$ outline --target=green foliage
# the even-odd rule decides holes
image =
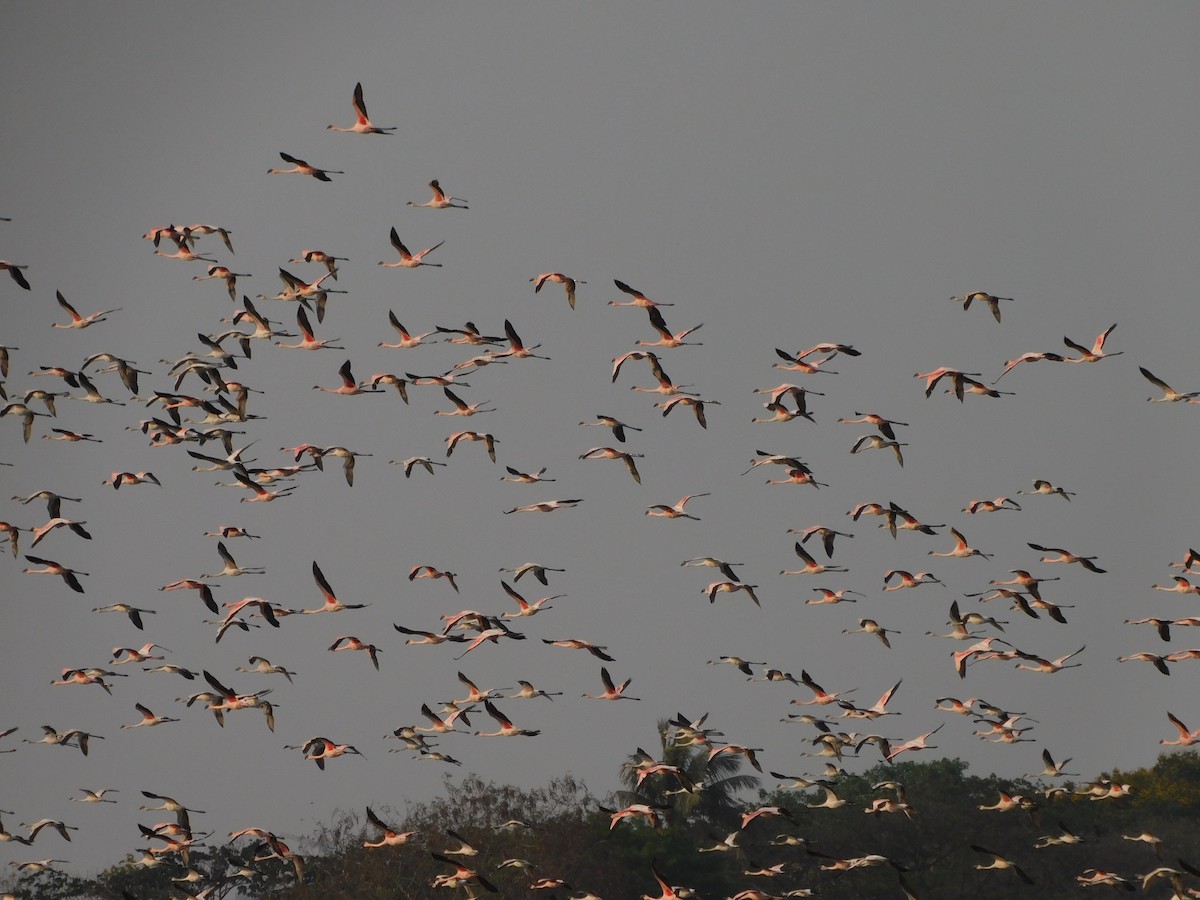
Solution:
[[[673,746],[663,726],[662,757],[706,782],[699,802],[680,803],[667,776],[648,777],[637,792],[617,792],[621,800],[673,804],[668,825],[659,832],[640,821],[622,821],[614,828],[584,784],[566,774],[530,791],[472,775],[444,781],[444,796],[399,814],[381,804],[374,811],[398,830],[417,832],[411,843],[369,850],[362,841],[378,839],[378,830],[357,812],[340,812],[294,846],[307,848],[304,883],[297,883],[291,864],[275,858],[254,862],[254,879],[229,878],[244,861],[227,848],[193,850],[191,865],[206,875],[211,900],[236,896],[267,900],[409,900],[433,896],[433,879],[452,870],[429,854],[457,847],[451,829],[479,850],[463,860],[510,898],[544,898],[549,892],[531,889],[538,878],[561,878],[571,885],[556,892],[560,898],[588,891],[608,899],[657,894],[650,867],[654,863],[672,884],[688,886],[706,898],[728,897],[753,886],[773,894],[811,887],[825,900],[900,895],[900,879],[921,897],[1024,898],[1079,898],[1076,876],[1094,866],[1132,877],[1183,857],[1195,864],[1200,831],[1200,755],[1192,751],[1166,753],[1151,768],[1109,774],[1078,788],[1068,782],[1049,795],[1042,781],[970,775],[961,759],[879,764],[859,774],[838,777],[835,789],[846,805],[836,809],[809,809],[822,796],[820,790],[760,789],[751,803],[745,802],[740,757],[720,756],[710,766],[703,748]],[[131,857],[87,881],[52,870],[11,880],[9,886],[24,900],[118,900],[123,889],[142,899],[173,896],[169,878],[182,871],[173,859],[148,870]],[[970,848],[975,843],[1013,859],[1036,883],[1027,888],[1013,872],[977,870],[992,859]],[[872,799],[902,795],[915,813],[866,814]],[[740,830],[740,814],[760,806],[783,806],[795,819],[761,816]],[[1003,812],[979,808],[995,805],[1002,794],[1026,798],[1021,808]],[[1110,783],[1134,785],[1131,797],[1097,799]],[[886,857],[892,864],[847,868],[847,861],[870,854]],[[784,863],[782,875],[769,879],[746,876],[744,871]],[[700,853],[736,833],[734,850]],[[1167,849],[1161,861],[1143,833],[1156,835]],[[1083,843],[1059,844],[1050,839],[1069,831]],[[531,861],[532,869],[501,865],[513,859]],[[620,776],[627,786],[637,779],[625,765]],[[444,896],[469,896],[462,887]]]

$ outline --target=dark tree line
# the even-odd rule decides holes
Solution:
[[[413,831],[413,839],[396,847],[364,848],[382,833],[361,811],[335,813],[330,822],[295,845],[306,850],[303,882],[286,860],[251,861],[264,850],[249,843],[195,849],[188,863],[202,877],[193,883],[171,882],[185,871],[177,859],[146,869],[133,856],[88,879],[52,870],[10,878],[8,889],[29,900],[201,897],[267,900],[406,900],[410,898],[483,896],[489,892],[476,880],[435,892],[433,883],[454,873],[456,867],[434,857],[470,844],[477,854],[450,856],[510,898],[658,896],[652,864],[674,885],[686,886],[703,898],[732,897],[752,887],[776,897],[808,887],[824,898],[879,897],[1078,898],[1080,877],[1095,869],[1113,873],[1141,888],[1142,876],[1161,866],[1177,870],[1185,890],[1200,888],[1188,865],[1200,863],[1200,754],[1190,751],[1163,754],[1151,768],[1103,773],[1090,783],[973,776],[961,760],[906,761],[832,778],[833,796],[818,785],[757,788],[742,756],[722,754],[710,761],[708,747],[678,747],[665,739],[654,760],[683,772],[682,779],[668,770],[638,779],[638,763],[652,754],[635,754],[621,769],[623,788],[600,799],[568,774],[532,791],[486,781],[476,775],[446,780],[442,798],[398,811],[381,806],[374,814],[396,831]],[[633,804],[656,812],[658,828],[640,817],[611,824],[613,812]],[[1172,896],[1172,877],[1166,873],[1148,888],[1148,896]],[[1020,868],[990,870],[996,853]],[[834,808],[810,808],[831,796],[842,804]],[[744,815],[763,807],[774,808],[742,825]],[[776,875],[743,874],[776,868]],[[559,883],[534,889],[543,878]]]

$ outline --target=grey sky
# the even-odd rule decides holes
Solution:
[[[946,721],[935,751],[1008,776],[1036,770],[1042,746],[1084,774],[1152,764],[1172,711],[1195,727],[1195,674],[1181,662],[1170,679],[1117,655],[1197,644],[1184,628],[1166,645],[1125,617],[1191,615],[1194,602],[1149,590],[1196,541],[1191,445],[1200,409],[1148,402],[1141,364],[1183,391],[1200,388],[1195,331],[1197,9],[1189,3],[865,4],[374,4],[343,13],[299,2],[170,8],[157,4],[8,4],[3,57],[0,258],[28,265],[29,293],[0,278],[10,398],[61,383],[25,374],[108,350],[155,370],[141,391],[172,389],[160,359],[179,359],[234,310],[219,282],[192,282],[204,265],[159,259],[140,236],[154,226],[200,222],[232,228],[234,257],[212,236],[198,245],[241,273],[239,294],[276,293],[275,271],[308,246],[349,257],[318,337],[340,337],[348,350],[305,353],[258,346],[237,373],[256,389],[244,431],[261,466],[285,462],[275,448],[309,442],[369,452],[349,489],[333,463],[276,504],[243,506],[178,448],[151,449],[131,426],[151,411],[60,402],[54,426],[96,433],[104,444],[21,443],[19,420],[0,420],[4,497],[46,487],[84,500],[62,514],[87,522],[95,541],[54,533],[33,552],[90,573],[82,596],[4,556],[0,730],[10,726],[0,803],[18,822],[58,816],[81,828],[74,844],[0,848],[3,861],[53,854],[86,871],[139,846],[139,789],[169,794],[208,811],[196,824],[219,835],[252,824],[295,836],[340,808],[434,797],[443,768],[388,753],[387,731],[420,721],[419,706],[461,695],[456,670],[497,688],[525,677],[565,698],[498,704],[539,738],[504,742],[449,735],[440,747],[486,778],[532,786],[569,769],[598,793],[614,788],[624,755],[656,743],[656,717],[700,714],[778,771],[805,771],[801,729],[778,722],[805,693],[704,663],[734,653],[873,698],[903,677],[885,733],[907,739],[942,722],[934,697],[976,695],[1035,717],[1036,745],[981,745],[966,720]],[[417,332],[471,322],[498,334],[506,317],[552,361],[524,360],[473,372],[463,398],[499,408],[474,420],[439,419],[440,391],[344,398],[318,393],[348,357],[356,375],[440,372],[471,355],[452,345],[386,351],[388,308]],[[1086,644],[1082,668],[1047,677],[981,663],[960,683],[949,658],[961,645],[922,635],[942,627],[950,602],[1017,567],[1063,576],[1043,593],[1070,608],[1066,626],[988,605],[1016,646],[1054,658]],[[220,567],[210,529],[230,521],[264,537],[228,543],[239,561],[269,573],[219,581],[218,602],[259,595],[292,608],[318,604],[309,566],[316,559],[342,599],[372,606],[213,641],[199,599],[157,587]],[[171,702],[203,686],[134,670],[113,689],[47,686],[63,667],[107,664],[112,646],[170,646],[170,661],[211,672],[245,693],[270,686],[280,706],[273,736],[254,712],[231,714],[222,731],[206,712]],[[526,596],[567,593],[549,613],[517,623],[527,642],[480,648],[458,663],[445,648],[405,647],[390,624],[433,630],[443,612],[511,610],[496,569],[530,560],[568,569]],[[611,385],[610,360],[654,336],[641,309],[609,309],[615,277],[662,301],[673,330],[703,322],[702,346],[663,351],[665,371],[715,401],[704,432],[684,408],[665,419],[629,385],[653,383],[644,362],[631,362]],[[997,385],[1016,397],[924,398],[913,374],[947,364],[995,378],[1006,361],[1028,350],[1064,352],[1063,334],[1085,345],[1116,321],[1108,348],[1124,355],[1092,365],[1024,364]],[[896,501],[926,522],[952,524],[994,559],[934,560],[951,537],[890,536],[845,511],[864,501]],[[779,577],[797,563],[787,529],[820,522],[857,535],[834,553],[846,576]],[[543,645],[540,638],[581,637],[608,646],[639,704],[579,700],[600,687],[596,659]],[[576,424],[604,412],[643,428],[623,449],[644,453],[638,487],[619,464],[576,459],[612,436]],[[835,422],[859,409],[907,421],[904,470],[887,453],[847,453],[864,428]],[[749,424],[763,410],[753,390],[788,380],[810,387],[816,423]],[[740,561],[764,608],[737,594],[704,601],[707,574],[678,564],[703,553]],[[853,343],[863,356],[831,361],[834,377],[772,370],[777,346],[793,352],[823,340]],[[800,455],[829,487],[765,486],[766,468],[741,477],[756,449]],[[967,516],[967,500],[1014,494],[1037,477],[1077,491],[1076,498],[1022,497],[1023,512]],[[323,773],[283,746],[318,734],[357,745],[368,758],[333,761]],[[44,723],[104,734],[91,753],[21,744]],[[443,241],[431,270],[384,270],[392,225],[413,250]],[[54,330],[56,289],[83,312],[122,306],[110,321],[78,333]],[[1026,541],[1097,555],[1108,575],[1040,565]],[[395,137],[341,135],[357,80],[376,124],[399,126]],[[345,173],[328,183],[265,175],[282,151]],[[463,426],[499,437],[497,466],[472,444],[444,460],[444,437]],[[947,585],[882,594],[887,568],[932,569]],[[468,212],[409,209],[433,178],[471,204]],[[1002,324],[947,299],[975,289],[1010,297]],[[529,277],[555,269],[584,280],[573,312],[556,284],[535,295]],[[232,671],[255,653],[299,671],[295,684]],[[143,632],[91,608],[119,601],[155,608]],[[650,519],[643,509],[709,490],[689,508],[701,522]],[[379,674],[359,655],[324,651],[347,633],[382,646]],[[870,636],[839,633],[865,615],[901,631],[889,652]],[[585,499],[576,510],[504,517],[502,509],[553,497]],[[111,471],[152,469],[165,487],[101,488]],[[856,605],[805,607],[814,585],[866,593]],[[73,788],[119,787],[117,807],[72,807]],[[450,466],[407,479],[386,460],[421,454]],[[459,572],[460,597],[443,582],[405,580],[419,562]],[[183,722],[129,733],[136,701]],[[44,523],[44,505],[7,503],[0,517],[25,527]],[[533,487],[500,482],[506,464],[559,479]],[[263,301],[259,309],[294,331],[294,306]],[[104,395],[128,401],[117,379],[95,379]]]

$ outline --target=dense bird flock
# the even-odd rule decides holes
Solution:
[[[931,751],[951,730],[1040,755],[1047,797],[1001,796],[992,809],[1003,812],[1057,802],[1072,748],[1039,744],[1038,723],[1056,715],[1021,678],[1087,678],[1074,672],[1100,663],[1072,636],[1087,604],[1065,602],[1105,577],[1109,562],[1077,543],[1070,517],[1054,536],[1025,532],[1029,507],[1060,503],[1071,515],[1097,515],[1070,481],[1030,479],[963,498],[961,509],[927,508],[904,479],[906,467],[936,438],[922,431],[923,404],[1020,404],[1022,389],[1050,369],[1122,366],[1121,330],[1108,322],[1084,322],[1062,350],[1010,348],[1016,355],[996,367],[997,323],[1035,314],[1021,299],[974,292],[931,300],[927,314],[932,329],[959,305],[978,329],[966,368],[910,362],[867,328],[854,345],[833,341],[771,347],[735,364],[782,382],[736,398],[706,377],[722,358],[722,336],[690,323],[687,298],[622,273],[620,260],[595,260],[529,277],[527,304],[477,326],[448,307],[439,321],[416,321],[401,303],[385,310],[343,295],[362,267],[443,269],[464,265],[449,241],[421,247],[441,216],[470,217],[472,204],[429,182],[433,197],[398,218],[390,234],[363,233],[354,247],[304,248],[273,262],[281,287],[250,298],[246,280],[274,278],[237,262],[251,249],[231,227],[170,222],[144,235],[158,258],[143,264],[180,266],[180,289],[212,310],[210,330],[182,357],[154,362],[160,348],[139,346],[136,360],[107,351],[111,328],[138,344],[120,309],[83,313],[88,298],[63,296],[52,273],[0,262],[11,278],[5,306],[42,316],[53,290],[66,318],[56,328],[88,332],[50,359],[28,358],[18,347],[3,347],[7,480],[17,490],[0,524],[11,554],[6,573],[48,574],[61,582],[57,628],[89,634],[88,658],[62,659],[53,645],[39,670],[5,671],[10,694],[32,683],[60,685],[53,700],[4,727],[5,781],[31,773],[49,752],[72,755],[69,784],[45,808],[3,812],[9,864],[23,874],[61,864],[73,848],[106,829],[103,811],[151,800],[140,808],[169,812],[168,821],[149,818],[126,836],[143,863],[187,871],[188,848],[233,843],[247,873],[269,858],[291,861],[303,879],[303,854],[287,840],[302,829],[293,821],[237,822],[227,833],[211,834],[220,793],[206,797],[166,791],[164,758],[181,766],[242,766],[245,760],[189,760],[190,723],[252,741],[255,764],[301,792],[322,770],[357,765],[363,781],[384,782],[395,769],[462,765],[505,779],[509,758],[480,737],[513,737],[539,755],[539,744],[585,741],[579,710],[594,700],[641,700],[675,712],[665,742],[729,756],[802,792],[794,809],[761,806],[742,817],[741,830],[772,828],[772,820],[805,835],[817,850],[820,810],[840,807],[838,777],[858,767]],[[725,542],[659,561],[695,603],[679,614],[702,622],[713,606],[739,604],[734,623],[786,609],[803,613],[804,637],[791,660],[662,651],[698,685],[713,676],[745,680],[744,704],[788,723],[791,738],[776,745],[756,733],[725,733],[722,709],[696,696],[670,696],[623,650],[636,642],[635,618],[614,622],[596,597],[571,618],[557,611],[594,587],[573,582],[570,566],[537,555],[496,568],[409,557],[399,527],[387,557],[373,561],[376,596],[351,596],[346,551],[365,492],[451,483],[460,487],[438,522],[484,521],[537,547],[547,527],[619,562],[620,541],[652,524],[686,543],[691,521],[729,519]],[[163,492],[183,509],[200,486],[221,507],[218,518],[200,523],[192,512],[162,519],[179,558],[205,560],[166,583],[147,583],[140,549],[122,538],[122,521],[104,521],[94,511],[98,491],[112,491],[132,518],[142,492]],[[538,421],[537,397],[516,397],[510,369],[542,366],[534,388],[547,393],[572,371],[583,344],[612,357],[609,370],[576,374],[607,395],[604,408],[579,408],[579,429]],[[448,867],[431,887],[461,888],[468,896],[495,891],[496,874],[446,836],[402,834],[369,811],[368,848],[424,844]],[[784,491],[836,500],[846,515],[797,522],[788,534],[748,534],[732,472],[752,504]],[[309,581],[282,591],[256,561],[257,548],[300,518],[318,519],[325,534],[320,557],[292,561]],[[936,696],[906,696],[905,671],[876,685],[858,682],[858,660],[893,653],[899,644],[944,661]],[[1128,641],[1161,638],[1159,652],[1129,652],[1165,676],[1200,656],[1173,641],[1200,618],[1168,612],[1129,619]],[[912,400],[876,409],[839,392],[839,374],[882,352]],[[98,486],[82,496],[64,496],[22,474],[30,452],[44,440],[74,443],[69,463]],[[650,437],[672,429],[700,448],[712,429],[741,435],[754,452],[727,462],[721,480],[691,451],[656,459]],[[585,462],[603,465],[614,493],[632,482],[645,502],[597,528],[588,516],[596,496],[572,485]],[[1187,598],[1200,592],[1200,555],[1186,545],[1165,549],[1157,588]],[[854,465],[893,471],[894,494],[864,498],[823,448],[843,444]],[[632,762],[639,783],[649,780],[683,793],[704,791],[677,767],[640,752]],[[103,788],[105,759],[146,754],[146,782]],[[1200,743],[1194,711],[1161,710],[1164,746]],[[102,543],[120,582],[101,583],[76,564],[83,541]],[[331,183],[354,175],[286,154],[271,171]],[[1019,862],[977,846],[979,877],[1029,881]],[[645,802],[610,810],[613,828],[661,827],[661,810]],[[539,324],[550,314],[586,322],[575,341],[543,347]],[[913,815],[902,784],[881,784],[867,815]],[[313,443],[336,406],[361,403],[341,443]],[[399,717],[357,702],[358,683],[385,678]],[[1195,869],[1160,867],[1156,878],[1177,896],[1200,896]],[[1145,366],[1151,401],[1200,404],[1200,391],[1178,391]],[[846,664],[822,671],[804,663],[805,641],[837,644]],[[1011,699],[997,705],[977,695],[981,672],[1019,669],[1002,683]],[[901,865],[865,848],[843,870],[891,864],[898,891],[914,895]],[[319,351],[292,377],[263,387],[287,350]],[[355,123],[329,130],[388,136],[367,117],[361,84],[354,89]],[[1118,803],[1128,785],[1098,781],[1078,789],[1092,799]],[[1121,886],[1135,873],[1107,873],[1098,859],[1079,884]],[[343,340],[345,326],[372,316],[377,345]],[[94,614],[116,613],[123,645],[107,648]],[[112,726],[101,733],[75,725],[77,711],[101,707]],[[755,569],[740,557],[750,543],[768,545],[776,567]],[[629,727],[607,708],[587,709],[590,728]],[[530,430],[547,435],[535,444],[540,458],[505,452]],[[658,898],[693,896],[653,866]],[[293,435],[293,446],[265,446],[266,420]],[[324,480],[319,508],[303,504],[318,479],[345,479],[332,495]],[[588,692],[562,690],[566,671],[586,673]],[[735,900],[808,894],[747,887]],[[179,895],[207,896],[204,878],[180,881]],[[334,142],[308,152],[322,164],[339,164]],[[999,535],[1020,535],[1021,552],[991,550]],[[245,664],[227,665],[213,645],[237,646]],[[93,404],[94,434],[78,425],[80,403]],[[154,470],[122,471],[151,447]],[[540,760],[542,772],[570,766],[570,753]],[[399,606],[390,597],[421,591],[421,607]],[[331,690],[315,700],[303,684],[319,677]],[[540,860],[542,884],[553,889],[553,860]],[[439,272],[394,273],[398,281],[444,277]],[[769,859],[748,886],[786,866]],[[485,547],[453,553],[455,559],[487,558]],[[145,729],[180,731],[147,744]],[[524,401],[529,421],[515,420],[509,409]],[[637,320],[641,335],[632,346],[623,338]]]

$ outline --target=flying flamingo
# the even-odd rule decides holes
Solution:
[[[563,284],[570,307],[575,309],[576,289],[577,284],[586,284],[581,280],[577,280],[558,272],[546,272],[529,279],[535,286],[535,293],[538,293],[546,282]]]
[[[305,609],[300,611],[305,614],[336,612],[351,609],[358,609],[363,608],[369,604],[344,604],[337,598],[327,580],[315,560],[312,565],[312,573],[315,581],[324,598],[324,603],[322,607],[314,609]]]
[[[56,291],[56,298],[58,303],[71,317],[69,323],[54,323],[52,327],[63,329],[82,329],[94,324],[105,321],[108,315],[122,309],[118,308],[92,313],[85,317],[80,315],[71,304],[67,302],[60,291]]]
[[[645,515],[670,519],[685,518],[699,521],[698,517],[685,513],[685,506],[690,500],[701,497],[709,496],[709,492],[685,496],[672,506],[661,504],[657,504],[650,507],[645,511]]]
[[[300,307],[297,311],[297,323],[302,333],[302,339],[294,344],[286,344],[279,341],[274,342],[276,346],[287,349],[303,349],[307,350],[332,349],[346,349],[332,342],[341,338],[324,339],[320,340],[316,339],[304,309]]]
[[[238,277],[252,277],[247,273],[235,273],[227,267],[222,265],[213,265],[208,268],[207,274],[200,276],[193,276],[194,281],[213,279],[221,279],[225,282],[231,301],[236,302],[236,281]]]
[[[353,103],[356,115],[356,121],[352,126],[344,127],[333,125],[328,125],[327,130],[350,133],[365,134],[390,134],[396,130],[397,126],[387,127],[379,127],[374,125],[368,117],[363,98],[363,91],[361,81],[354,86]],[[285,157],[286,161],[294,161]]]
[[[412,831],[404,832],[397,831],[394,827],[381,820],[368,806],[365,812],[369,821],[384,833],[377,842],[363,841],[363,848],[376,848],[388,846],[398,846],[409,842],[416,832]]]
[[[645,308],[660,306],[675,305],[670,303],[661,303],[651,300],[642,293],[632,288],[628,285],[618,280],[614,280],[614,285],[620,290],[634,299],[627,301],[612,300],[607,303],[611,306],[639,306]]]
[[[21,270],[29,268],[27,265],[18,265],[5,260],[0,260],[0,271],[8,271],[13,281],[17,283],[20,287],[26,290],[31,289],[29,284]]]
[[[642,698],[633,697],[625,694],[624,692],[631,682],[631,677],[618,686],[613,681],[607,669],[602,666],[601,675],[604,686],[603,694],[590,694],[584,693],[581,697],[591,699],[614,700],[624,699],[639,700]]]
[[[451,196],[443,191],[437,179],[433,179],[428,185],[433,195],[431,199],[423,204],[412,201],[408,201],[406,205],[413,207],[426,207],[436,209],[454,208],[459,209],[469,209],[464,199]],[[454,203],[455,199],[460,203]]]
[[[960,296],[952,297],[950,301],[962,303],[966,311],[974,301],[988,305],[997,323],[1001,321],[1000,301],[1013,301],[1012,297],[998,297],[985,292],[977,291]]]
[[[500,727],[494,732],[475,731],[475,736],[499,736],[508,737],[513,736],[532,737],[541,734],[539,730],[520,729],[515,726],[510,719],[495,707],[490,701],[485,699],[484,706],[487,713],[498,722]]]
[[[79,575],[87,576],[89,573],[78,571],[65,566],[55,561],[26,555],[25,559],[32,563],[45,567],[40,569],[23,569],[24,574],[48,574],[61,576],[69,587],[75,592],[84,593],[84,589],[78,580]]]
[[[1073,341],[1067,337],[1063,338],[1064,344],[1080,353],[1080,357],[1066,357],[1062,361],[1066,363],[1091,363],[1110,356],[1120,355],[1123,351],[1109,353],[1104,350],[1106,340],[1115,328],[1116,322],[1097,337],[1092,347],[1089,349]]]
[[[424,256],[441,246],[444,241],[422,250],[416,254],[411,254],[405,245],[401,242],[394,226],[390,230],[390,239],[392,246],[399,252],[401,259],[396,262],[379,261],[378,265],[386,267],[393,267],[416,268],[422,266],[442,267],[442,264],[423,262]]]
[[[1167,384],[1144,367],[1139,367],[1140,374],[1162,391],[1163,396],[1146,398],[1150,402],[1175,402],[1200,403],[1200,391],[1181,393],[1176,391]]]
[[[376,645],[366,643],[353,636],[338,636],[327,649],[333,652],[348,650],[353,650],[365,651],[369,656],[372,664],[378,672],[379,668],[378,655],[379,649]]]
[[[326,182],[331,181],[329,174],[345,174],[341,171],[322,169],[311,165],[305,161],[282,152],[280,152],[280,157],[286,162],[293,163],[293,168],[287,169],[269,169],[267,174],[297,174],[308,175],[318,180]]]
[[[1045,553],[1056,553],[1056,557],[1043,557],[1040,561],[1047,564],[1056,563],[1078,563],[1091,572],[1102,574],[1107,571],[1096,566],[1092,560],[1098,558],[1094,556],[1088,557],[1079,556],[1061,548],[1046,547],[1032,543],[1028,543],[1029,548]]]

